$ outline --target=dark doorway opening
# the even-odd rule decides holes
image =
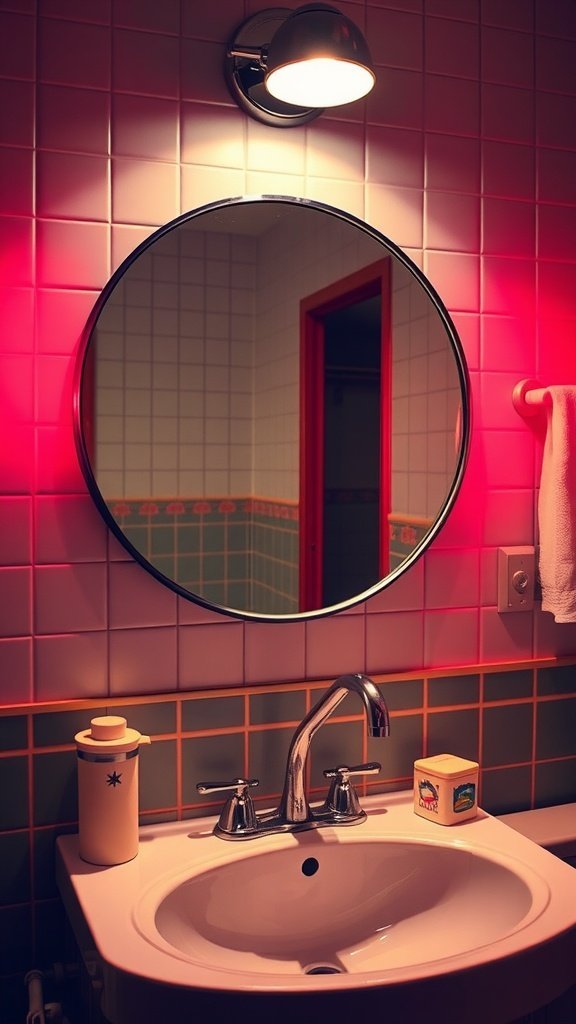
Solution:
[[[302,301],[302,392],[303,426],[301,439],[300,610],[334,605],[370,588],[387,574],[389,561],[387,519],[390,506],[390,305],[389,260],[383,260],[339,281]]]

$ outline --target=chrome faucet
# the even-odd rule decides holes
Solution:
[[[258,780],[236,779],[229,783],[197,783],[197,790],[204,794],[229,790],[233,791],[222,812],[214,833],[226,839],[248,839],[275,832],[298,831],[328,826],[357,824],[367,817],[360,807],[357,795],[350,781],[351,776],[377,773],[381,766],[376,762],[350,767],[342,765],[324,771],[325,777],[333,780],[327,798],[319,809],[311,808],[306,793],[306,770],[308,753],[313,736],[349,693],[357,693],[364,703],[369,736],[387,737],[390,731],[389,714],[386,701],[372,680],[360,673],[339,676],[302,721],[294,733],[288,754],[284,786],[279,806],[276,810],[258,815],[254,811],[249,790],[258,785]]]

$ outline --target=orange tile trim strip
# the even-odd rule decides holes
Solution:
[[[168,691],[164,693],[136,694],[116,697],[102,696],[93,698],[62,700],[35,703],[31,702],[0,706],[0,717],[89,709],[93,707],[127,707],[136,705],[231,696],[248,696],[252,694],[273,693],[305,689],[310,692],[326,688],[335,680],[331,678],[318,680],[289,680],[266,684],[248,684],[225,688],[211,688],[188,691]],[[487,675],[499,672],[511,672],[530,669],[576,665],[576,655],[568,657],[553,657],[520,661],[445,667],[430,669],[424,668],[407,672],[393,673],[369,673],[376,684],[411,680],[443,678],[474,675]],[[526,701],[532,698],[519,698],[517,702]],[[503,703],[516,703],[513,698]],[[491,706],[498,703],[491,701]]]

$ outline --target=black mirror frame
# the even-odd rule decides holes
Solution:
[[[422,272],[399,247],[379,231],[353,215],[318,201],[279,195],[257,195],[230,198],[209,203],[174,219],[153,232],[122,262],[104,287],[92,309],[80,339],[74,379],[73,394],[74,435],[81,468],[91,496],[107,526],[129,554],[160,582],[182,597],[214,612],[245,621],[272,622],[295,622],[324,617],[343,611],[368,600],[391,585],[419,559],[444,525],[453,506],[461,486],[468,458],[471,434],[471,395],[468,371],[462,345],[450,316],[440,297]],[[445,327],[455,359],[460,387],[462,404],[459,448],[452,485],[432,525],[409,555],[383,579],[363,592],[335,605],[291,614],[267,614],[247,611],[214,604],[197,594],[186,589],[162,573],[135,548],[120,528],[108,508],[93,473],[82,427],[83,405],[82,384],[92,332],[109,297],[127,270],[149,247],[174,229],[210,211],[256,202],[271,202],[310,207],[345,221],[365,232],[397,258],[418,281],[433,303]]]

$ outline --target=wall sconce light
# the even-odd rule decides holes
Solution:
[[[365,96],[374,85],[375,75],[369,50],[363,35],[355,24],[338,10],[324,3],[311,3],[296,9],[276,8],[261,11],[241,24],[228,45],[225,63],[226,78],[230,91],[241,109],[256,119],[270,126],[287,127],[302,125],[323,113],[325,108],[352,102]]]

